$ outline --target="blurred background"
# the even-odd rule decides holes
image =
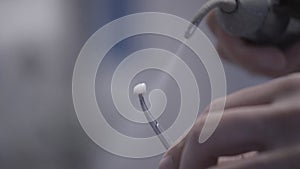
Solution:
[[[78,55],[83,45],[92,34],[107,23],[125,15],[140,12],[163,12],[173,14],[186,19],[191,19],[198,9],[206,0],[153,0],[149,1],[137,0],[74,0],[70,1],[56,0],[0,0],[0,111],[0,168],[51,169],[125,169],[140,168],[153,169],[157,167],[161,156],[143,159],[130,159],[117,156],[103,150],[90,139],[85,133],[78,122],[72,101],[72,71]],[[266,80],[265,78],[252,75],[231,64],[224,63],[227,78],[228,92],[230,93],[245,87],[257,84]],[[133,39],[133,43],[121,44],[115,48],[115,52],[109,54],[110,59],[108,63],[121,60],[128,53],[132,52],[136,45],[143,41],[144,49],[148,46],[174,47],[169,40],[160,40],[155,37]],[[108,117],[116,129],[126,129],[126,123],[118,123]],[[201,24],[201,28],[213,40],[205,24]],[[134,126],[128,126],[129,135],[134,135]],[[204,98],[201,108],[208,104],[210,98]],[[201,90],[209,90],[209,85],[203,85]],[[101,88],[96,91],[102,92]],[[100,86],[102,82],[97,82]]]

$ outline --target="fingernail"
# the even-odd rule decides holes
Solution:
[[[161,160],[159,167],[159,169],[174,169],[174,164],[173,160],[171,156],[167,156]]]

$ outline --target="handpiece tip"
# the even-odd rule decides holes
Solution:
[[[187,39],[189,39],[192,35],[188,32],[190,31],[186,31],[184,36],[186,40]]]
[[[197,21],[193,21],[189,26],[186,32],[185,33],[184,37],[187,39],[188,39],[194,34],[197,29],[198,25],[199,25]]]

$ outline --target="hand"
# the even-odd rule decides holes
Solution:
[[[245,41],[240,38],[231,36],[223,31],[219,26],[216,20],[215,13],[211,13],[208,17],[207,23],[213,33],[216,37],[218,41],[217,48],[220,56],[230,61],[238,64],[252,72],[258,73],[270,76],[280,76],[288,74],[292,72],[300,71],[300,42],[297,43],[287,48],[282,50],[276,47],[272,46],[259,46]]]
[[[285,168],[296,169],[300,168],[300,78],[300,73],[282,77],[261,85],[242,90],[236,93],[227,96],[225,108],[222,118],[217,128],[211,137],[205,142],[200,144],[198,141],[200,133],[205,121],[205,111],[203,117],[198,119],[192,129],[182,141],[167,151],[162,160],[159,169],[205,169],[211,167],[214,169],[279,169]],[[239,155],[251,151],[258,152],[255,156],[223,164],[217,164],[218,157]],[[211,103],[212,106],[219,105],[218,101]]]

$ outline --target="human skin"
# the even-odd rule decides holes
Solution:
[[[198,119],[189,133],[180,143],[172,147],[164,156],[160,164],[159,169],[205,169],[211,167],[218,169],[246,169],[250,168],[261,169],[281,169],[283,168],[296,169],[300,168],[300,136],[299,132],[300,128],[300,72],[279,78],[264,84],[245,89],[232,94],[226,97],[226,104],[223,116],[217,128],[211,137],[205,142],[200,144],[198,141],[201,130],[204,124],[206,111],[202,117]],[[217,163],[218,157],[225,156],[231,156],[244,153],[256,150],[258,153],[254,156],[246,159],[235,161],[221,165]],[[211,103],[211,105],[219,105],[218,101]]]
[[[270,76],[282,76],[267,83],[241,90],[226,97],[226,104],[223,116],[217,128],[211,137],[205,143],[199,143],[199,138],[201,130],[205,122],[209,106],[198,119],[188,134],[181,141],[166,152],[160,163],[159,169],[205,169],[209,168],[214,169],[281,169],[283,168],[296,169],[300,168],[300,92],[300,73],[290,73],[299,71],[300,65],[300,42],[282,50],[273,46],[257,46],[244,41],[241,39],[229,35],[224,32],[217,26],[214,14],[211,14],[208,19],[208,24],[218,40],[218,51],[222,57],[232,62],[240,65],[250,71]],[[245,159],[237,160],[222,164],[218,163],[218,157],[231,156],[251,152],[252,150],[258,153]],[[211,106],[219,105],[218,100],[211,103]]]
[[[252,72],[264,75],[275,77],[286,75],[293,72],[300,71],[300,42],[291,45],[283,49],[280,49],[277,47],[269,45],[257,45],[253,43],[248,42],[240,38],[232,36],[224,32],[218,25],[216,21],[215,13],[212,13],[208,16],[207,23],[210,29],[216,37],[218,41],[217,44],[217,49],[221,57],[229,61],[239,65],[248,70]]]

